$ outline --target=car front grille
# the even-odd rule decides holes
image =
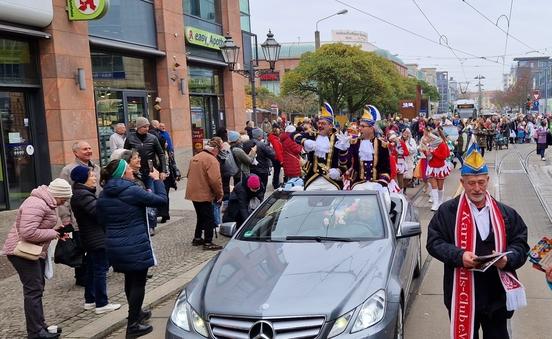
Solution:
[[[311,339],[317,338],[325,321],[324,316],[277,318],[266,318],[261,319],[225,316],[211,316],[209,320],[211,331],[213,335],[216,339],[252,339],[250,336],[250,330],[256,323],[262,320],[267,323],[272,327],[274,336],[267,339],[290,339],[294,338]]]

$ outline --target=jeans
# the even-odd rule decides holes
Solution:
[[[214,217],[214,221],[216,225],[220,225],[222,223],[221,218],[221,204],[220,204],[216,202],[213,203]]]
[[[128,316],[128,323],[129,325],[137,322],[139,318],[142,307],[143,302],[145,293],[145,287],[147,278],[147,274],[148,270],[125,272],[124,274],[125,278],[124,285],[125,293],[129,307]]]
[[[89,251],[87,257],[87,278],[84,295],[85,299],[85,303],[95,303],[97,307],[102,307],[108,304],[106,273],[107,273],[109,267],[106,250],[104,249],[99,249],[97,250]]]
[[[280,186],[280,181],[281,165],[279,161],[274,161],[273,164],[273,176],[272,183],[274,190],[278,189]]]
[[[45,262],[44,258],[35,261],[22,258],[9,254],[8,259],[16,270],[23,286],[24,304],[24,308],[27,334],[29,338],[36,337],[41,330],[47,328],[44,317],[42,299],[45,282],[44,276]]]
[[[195,239],[201,239],[203,234],[205,243],[210,243],[212,242],[215,225],[213,203],[211,202],[201,202],[193,201],[194,208],[196,213],[196,226],[194,236]]]
[[[542,146],[544,147],[537,147],[537,154],[541,156],[541,158],[544,158],[545,156],[546,146]]]

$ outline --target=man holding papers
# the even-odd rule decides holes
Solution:
[[[466,152],[461,181],[464,191],[461,195],[442,204],[430,222],[428,231],[427,250],[434,257],[444,263],[444,302],[449,312],[451,323],[451,338],[479,338],[478,331],[481,326],[484,339],[508,339],[507,319],[512,317],[513,311],[526,305],[525,292],[522,284],[517,279],[515,271],[525,263],[529,247],[527,243],[527,227],[519,214],[513,209],[495,200],[486,190],[489,182],[488,169],[476,143],[472,143]],[[493,254],[500,258],[489,267],[483,267],[485,263],[493,260]]]

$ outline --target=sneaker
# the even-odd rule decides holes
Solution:
[[[544,157],[541,158],[542,161],[546,161],[546,158]]]
[[[85,303],[84,305],[84,309],[87,310],[91,310],[95,308],[95,303]]]
[[[102,307],[96,307],[95,312],[97,314],[101,314],[113,311],[119,309],[121,306],[121,304],[114,304],[110,303]]]
[[[154,228],[150,228],[149,231],[150,236],[154,236],[155,234],[155,229]]]

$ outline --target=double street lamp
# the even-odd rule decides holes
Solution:
[[[348,13],[348,11],[347,9],[343,9],[333,14],[318,20],[316,23],[315,38],[315,50],[319,49],[320,47],[320,33],[318,29],[318,23],[322,21],[330,18],[337,15],[342,15]]]
[[[255,34],[250,34],[255,37],[254,55],[252,52],[249,62],[249,70],[243,70],[238,68],[238,63],[240,47],[235,44],[231,36],[227,33],[224,44],[220,48],[224,60],[230,71],[235,72],[249,79],[251,86],[252,103],[253,109],[253,115],[256,126],[258,125],[257,116],[256,97],[255,78],[261,74],[272,73],[275,67],[275,63],[279,60],[281,46],[274,38],[274,34],[269,30],[266,41],[261,45],[265,60],[269,65],[269,69],[255,69],[254,67],[258,65],[256,56],[254,64],[253,56],[257,54],[257,38]]]

